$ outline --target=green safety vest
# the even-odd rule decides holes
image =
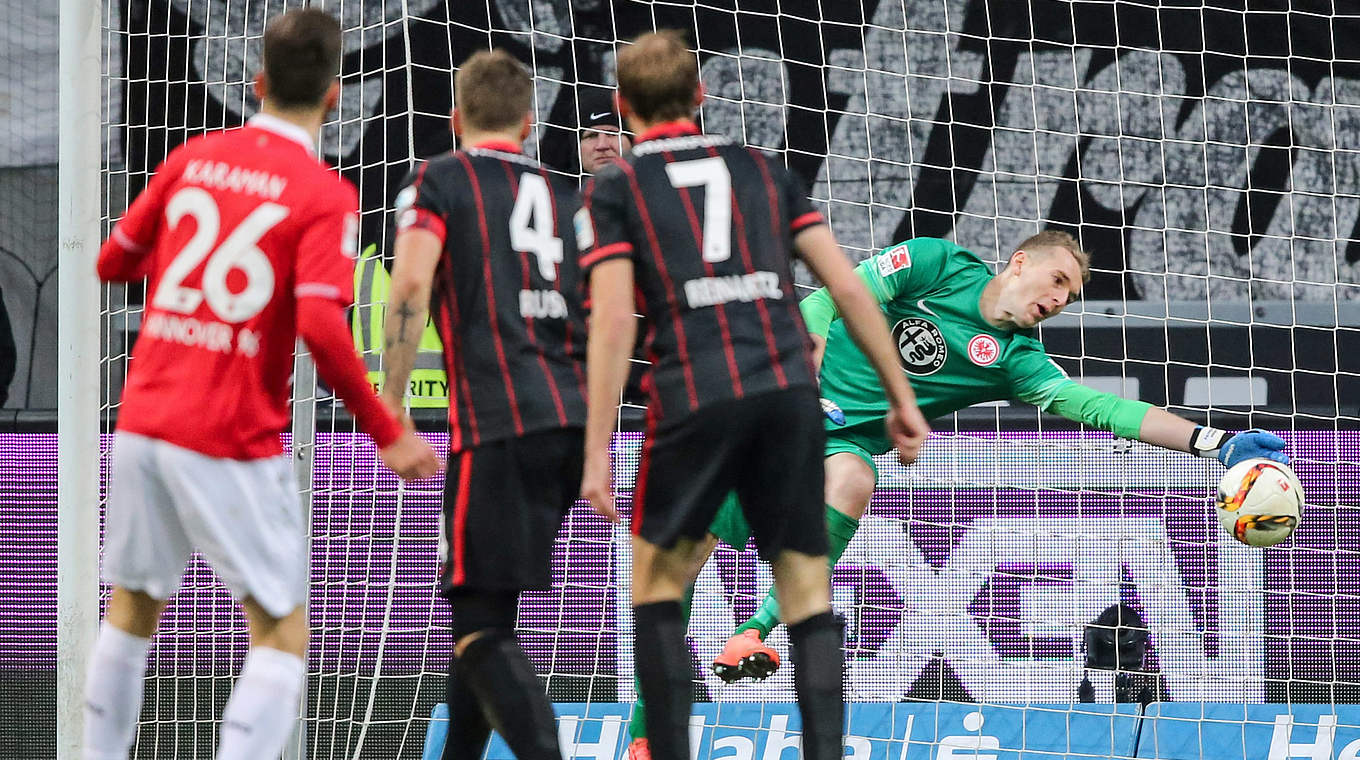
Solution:
[[[369,245],[356,263],[354,279],[355,303],[351,318],[352,331],[355,344],[368,370],[367,376],[375,391],[380,390],[385,380],[385,371],[382,366],[385,312],[390,282],[390,275],[374,245]],[[419,345],[415,366],[409,379],[408,398],[411,408],[448,408],[447,377],[443,362],[443,347],[432,322],[428,320]]]

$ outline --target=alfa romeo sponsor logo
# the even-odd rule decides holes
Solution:
[[[978,334],[969,341],[968,348],[969,358],[976,364],[980,366],[988,366],[996,362],[1000,354],[1000,348],[997,340],[992,336],[984,334]]]
[[[903,319],[897,322],[892,331],[898,347],[903,367],[911,375],[930,375],[942,368],[947,356],[947,347],[942,334],[937,326],[928,320],[913,317]]]

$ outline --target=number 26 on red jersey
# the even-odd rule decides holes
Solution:
[[[248,214],[214,250],[213,245],[220,231],[221,221],[217,203],[209,193],[197,187],[185,187],[174,194],[166,206],[167,222],[176,227],[187,214],[197,224],[193,235],[167,267],[153,297],[152,306],[171,312],[191,315],[204,300],[217,317],[226,323],[241,323],[257,315],[269,302],[274,292],[275,274],[270,259],[257,245],[264,235],[288,216],[289,208],[272,202],[263,202]],[[245,275],[245,286],[234,294],[227,284],[228,273],[237,268]],[[206,257],[208,262],[203,272],[199,290],[182,284]]]

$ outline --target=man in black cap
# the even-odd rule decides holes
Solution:
[[[611,89],[582,87],[578,91],[579,119],[579,157],[582,173],[590,175],[607,165],[610,160],[617,158],[632,149],[631,139],[621,131],[620,119],[615,106]]]
[[[583,187],[589,177],[631,150],[632,143],[628,134],[621,131],[621,121],[616,109],[613,90],[583,85],[578,88],[579,157]],[[624,392],[624,402],[638,407],[645,406],[647,400],[641,384],[646,365],[636,360],[631,366]],[[644,358],[645,331],[640,322],[637,342],[634,348],[634,357],[639,360]]]

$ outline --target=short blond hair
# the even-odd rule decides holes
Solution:
[[[513,56],[501,49],[477,52],[464,62],[455,75],[455,106],[465,124],[473,129],[485,131],[502,131],[518,126],[530,109],[533,95],[533,80],[527,69]]]
[[[1087,283],[1090,279],[1090,255],[1071,234],[1060,230],[1044,230],[1026,239],[1017,247],[1016,251],[1026,251],[1032,248],[1049,247],[1062,248],[1068,250],[1079,265],[1082,282]]]
[[[650,122],[669,121],[691,117],[695,109],[695,95],[699,85],[699,69],[696,55],[687,48],[681,33],[675,30],[662,30],[641,35],[619,52],[617,59],[617,74],[620,96],[640,119]]]

